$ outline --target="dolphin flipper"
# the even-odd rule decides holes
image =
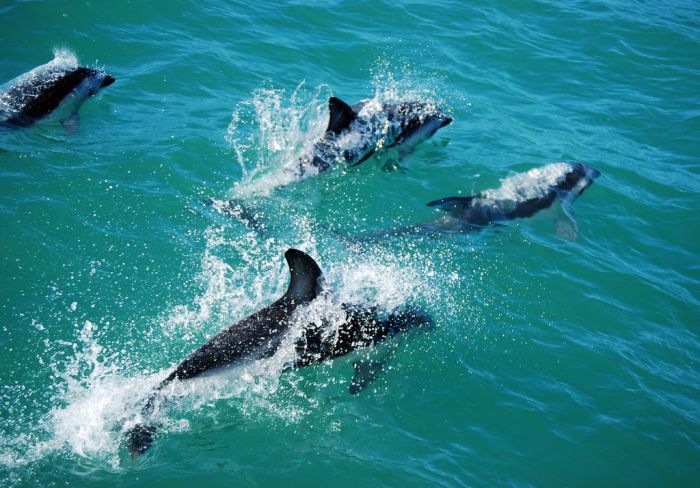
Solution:
[[[335,97],[331,97],[329,100],[329,108],[330,114],[329,123],[326,132],[332,132],[338,135],[345,129],[349,127],[352,122],[357,116],[356,112],[346,103]]]
[[[384,365],[396,354],[396,347],[393,345],[389,347],[378,351],[379,359],[376,355],[373,359],[368,358],[353,362],[354,375],[349,386],[349,392],[354,395],[358,394],[379,377],[383,373]],[[433,322],[432,317],[422,310],[412,307],[408,307],[392,313],[387,320],[386,336],[390,337],[414,327],[423,328],[429,328],[433,327]]]
[[[568,200],[561,198],[559,214],[556,220],[556,233],[561,237],[570,241],[576,241],[578,237],[578,225],[575,216],[575,212],[572,203]]]
[[[379,360],[365,360],[353,362],[354,375],[349,386],[349,392],[354,395],[358,394],[379,377],[386,362],[386,358]]]
[[[70,116],[65,119],[61,120],[61,125],[63,126],[66,136],[72,136],[76,134],[79,128],[80,122],[80,118],[79,113],[76,109]]]
[[[150,447],[154,440],[153,436],[156,430],[155,426],[149,425],[137,424],[126,433],[127,447],[133,459],[144,453]]]
[[[459,209],[469,207],[477,196],[469,196],[465,197],[449,197],[436,200],[427,203],[427,206],[440,208],[448,213]]]

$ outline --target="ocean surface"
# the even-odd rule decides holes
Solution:
[[[118,80],[82,106],[79,128],[69,132],[52,116],[27,129],[0,132],[0,486],[697,486],[700,475],[700,7],[697,1],[384,1],[272,2],[182,1],[114,2],[0,1],[0,84],[54,58],[74,54],[85,65],[102,67]],[[154,415],[161,428],[151,449],[137,460],[130,459],[121,435],[137,418],[145,398],[178,362],[218,331],[277,299],[287,287],[288,273],[282,254],[291,246],[311,254],[323,269],[330,302],[352,300],[389,312],[408,305],[430,314],[435,327],[396,336],[382,345],[296,371],[282,368],[291,350],[176,385]],[[577,239],[556,233],[557,209],[471,234],[391,236],[381,231],[436,218],[427,201],[499,187],[502,179],[554,161],[582,161],[602,174],[576,203]],[[409,155],[383,151],[355,168],[339,168],[298,181],[285,172],[324,132],[330,95],[352,104],[362,99],[431,101],[455,119]],[[384,356],[387,364],[375,382],[356,396],[348,392],[354,361]],[[204,204],[235,197],[255,210],[265,228],[256,231]]]

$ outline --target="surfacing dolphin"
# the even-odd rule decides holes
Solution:
[[[243,361],[260,359],[271,356],[277,350],[288,331],[295,311],[313,301],[321,291],[321,270],[312,258],[299,250],[290,249],[284,254],[292,277],[287,291],[279,300],[222,331],[196,350],[176,367],[156,388],[148,398],[141,412],[143,418],[147,420],[153,411],[160,390],[173,381],[190,379],[211,370]],[[346,318],[334,333],[324,330],[326,324],[309,323],[295,343],[296,360],[287,367],[302,367],[329,358],[338,357],[360,348],[370,346],[410,327],[430,324],[430,319],[420,312],[408,310],[393,313],[385,318],[378,317],[376,308],[345,304],[343,308]],[[156,426],[147,424],[137,424],[126,433],[127,447],[133,458],[143,453],[152,445]],[[355,363],[355,375],[350,387],[351,393],[357,393],[376,376],[378,363]]]
[[[83,102],[103,88],[115,83],[115,78],[107,74],[103,70],[79,66],[75,57],[71,54],[59,51],[53,61],[39,66],[9,82],[7,89],[0,93],[0,124],[11,127],[27,127],[51,113],[61,105],[66,105],[67,115],[61,122],[68,127],[77,124],[78,111]]]
[[[492,224],[533,216],[538,212],[551,206],[558,201],[566,218],[557,220],[557,231],[561,236],[575,240],[578,230],[574,215],[573,202],[601,175],[598,170],[577,162],[559,162],[550,164],[511,176],[503,180],[499,188],[486,190],[475,195],[463,197],[459,196],[448,197],[430,202],[426,205],[444,210],[445,214],[427,223],[405,227],[384,232],[383,235],[398,235],[419,232],[474,232]]]
[[[315,143],[310,154],[300,158],[299,165],[300,172],[304,174],[310,166],[319,172],[323,171],[338,163],[345,163],[351,167],[364,161],[381,148],[401,147],[403,151],[408,151],[429,138],[439,129],[451,123],[452,119],[432,102],[406,101],[395,103],[385,103],[375,100],[364,100],[352,106],[335,97],[330,97],[329,102],[329,123],[326,131],[319,141]]]

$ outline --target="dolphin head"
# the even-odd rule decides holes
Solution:
[[[116,80],[113,76],[106,74],[108,75],[105,75],[102,81],[100,88],[104,88],[109,86],[115,82]]]
[[[89,77],[91,89],[91,95],[95,94],[100,90],[109,86],[113,84],[116,80],[114,77],[101,70],[89,69],[90,72]]]
[[[560,189],[569,191],[578,196],[582,194],[600,175],[600,171],[596,169],[577,162],[569,163],[569,170],[566,174],[564,180],[558,185]]]
[[[76,70],[76,72],[81,78],[85,84],[87,91],[86,95],[89,96],[95,95],[98,91],[113,84],[116,80],[114,77],[99,69],[89,68],[80,66]]]
[[[416,145],[430,138],[440,129],[450,124],[453,119],[433,103],[429,102],[422,102],[413,101],[409,102],[402,102],[393,107],[389,111],[389,118],[398,128],[397,142],[410,145]]]

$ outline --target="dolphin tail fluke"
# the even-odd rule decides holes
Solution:
[[[365,360],[353,362],[354,375],[349,386],[349,392],[353,395],[357,395],[378,378],[383,370],[386,360]]]
[[[157,429],[154,425],[146,425],[139,423],[126,432],[125,435],[127,446],[132,458],[135,458],[142,454],[150,447],[153,442],[153,436]],[[155,387],[153,393],[149,396],[141,410],[141,414],[142,418],[147,419],[152,415],[155,409],[158,396],[160,391],[171,381],[175,378],[176,371]]]
[[[322,275],[322,271],[314,260],[310,256],[303,252],[295,249],[289,249],[285,254],[285,258],[288,264],[291,276],[290,284],[284,297],[292,300],[306,302],[313,300],[318,294],[320,288],[319,284],[319,280]]]

